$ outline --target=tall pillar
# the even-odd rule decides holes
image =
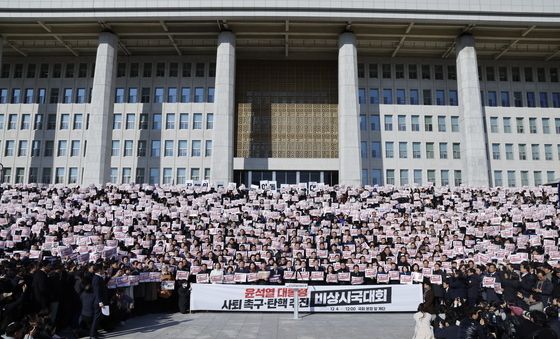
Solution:
[[[349,31],[340,35],[339,40],[338,67],[338,98],[339,102],[338,109],[338,141],[339,163],[339,180],[340,184],[357,186],[361,184],[361,167],[360,140],[359,115],[358,88],[356,39],[354,34]]]
[[[82,181],[84,185],[93,184],[104,184],[108,182],[110,170],[110,143],[111,137],[110,120],[113,109],[115,71],[116,69],[117,57],[118,37],[114,34],[110,32],[102,32],[99,36],[99,42],[97,50],[90,108],[90,121],[87,136],[86,164]]]
[[[211,165],[211,181],[216,184],[222,184],[226,185],[233,180],[234,135],[234,123],[235,105],[234,101],[235,93],[235,36],[232,32],[224,31],[219,34],[216,61],[215,92],[215,97],[214,112],[215,120],[213,132],[213,151]]]
[[[463,183],[470,186],[489,186],[489,173],[483,110],[481,100],[478,74],[477,57],[475,47],[475,41],[473,36],[469,34],[463,34],[457,38],[456,43],[457,89],[458,87],[461,128],[462,132],[463,166]]]

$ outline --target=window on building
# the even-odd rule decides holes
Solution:
[[[404,115],[398,115],[398,131],[406,131],[406,116]]]
[[[535,186],[543,185],[542,184],[542,172],[540,171],[535,171],[533,172],[534,178],[534,182]]]
[[[439,145],[439,151],[440,159],[446,159],[448,158],[447,143],[445,142],[440,142]]]
[[[502,170],[495,170],[494,173],[494,186],[499,187],[503,186]]]
[[[184,62],[182,65],[182,76],[185,77],[191,77],[192,75],[192,63],[188,62]]]
[[[204,88],[202,87],[196,87],[195,89],[194,98],[194,102],[197,103],[203,103],[204,101]]]
[[[427,132],[429,132],[433,131],[433,120],[432,116],[425,116],[424,119],[425,127],[424,131]]]
[[[205,75],[205,63],[196,63],[196,67],[195,74],[196,77],[204,77]]]
[[[164,77],[165,75],[165,63],[156,63],[156,77]]]
[[[154,103],[163,103],[164,89],[163,87],[156,87],[154,91]]]
[[[150,156],[153,157],[160,157],[161,145],[161,144],[160,140],[152,140],[151,143],[151,151]]]
[[[111,156],[120,156],[120,141],[118,140],[112,140],[111,147]]]
[[[143,77],[147,78],[152,77],[152,70],[153,68],[152,63],[144,63],[143,66]]]
[[[181,102],[184,103],[189,103],[191,99],[190,87],[182,87],[181,92]]]
[[[188,156],[188,141],[186,140],[179,140],[178,143],[178,156],[180,157],[184,157]]]
[[[169,87],[168,90],[167,102],[170,103],[176,103],[177,101],[177,88],[175,87]]]
[[[212,152],[213,144],[212,140],[206,140],[205,143],[205,157],[207,157],[212,156]]]
[[[511,125],[511,118],[509,117],[504,117],[503,120],[503,127],[504,133],[510,133],[512,132]]]
[[[446,186],[449,185],[449,170],[442,170],[440,171],[441,179],[441,184],[442,186]]]
[[[18,156],[27,156],[28,148],[28,141],[26,140],[21,140],[19,141],[18,152]]]
[[[138,101],[138,93],[137,88],[129,88],[128,101],[128,103],[137,103]]]
[[[394,156],[394,146],[393,148],[394,143],[392,142],[385,142],[385,157],[388,158],[393,158]]]
[[[524,144],[520,144],[518,145],[519,155],[519,160],[527,160],[526,151],[526,145]]]
[[[492,107],[496,107],[497,105],[497,96],[495,91],[488,91],[488,106]]]
[[[387,169],[386,172],[386,184],[389,185],[395,185],[395,173],[394,169]]]
[[[400,172],[400,185],[408,185],[409,183],[409,174],[407,169],[401,169]]]
[[[375,78],[375,79],[379,78],[378,73],[378,65],[376,64],[369,64],[369,78]]]
[[[430,183],[435,184],[436,180],[436,171],[432,169],[428,170],[427,171],[427,181]]]
[[[409,79],[416,79],[418,78],[418,74],[417,65],[413,64],[409,64],[408,67],[408,73]]]
[[[186,172],[186,168],[177,168],[176,180],[176,184],[181,185],[185,184],[187,179]]]
[[[173,140],[165,140],[164,145],[164,156],[167,157],[172,157],[173,155],[173,148],[174,150]]]
[[[66,156],[67,154],[67,141],[65,140],[60,140],[58,141],[57,156],[59,157]]]
[[[407,146],[407,142],[399,142],[399,158],[404,159],[405,159],[408,157]]]
[[[136,115],[135,113],[129,113],[127,114],[126,115],[126,129],[131,130],[135,129],[136,127],[135,119]]]
[[[379,104],[379,90],[376,88],[370,88],[369,90],[370,100],[370,104]]]
[[[423,104],[426,105],[432,105],[432,93],[430,89],[424,89],[423,92]]]
[[[170,130],[175,129],[175,114],[173,113],[169,113],[167,114],[166,115],[166,129]]]
[[[532,144],[531,147],[532,156],[532,160],[540,160],[540,145],[538,144]]]
[[[514,187],[516,186],[516,182],[515,171],[508,170],[507,172],[508,182],[508,187]]]
[[[536,118],[529,118],[529,123],[530,133],[532,134],[536,134],[537,132],[537,123]]]
[[[505,144],[505,148],[506,160],[512,160],[514,159],[513,152],[513,144]]]
[[[436,90],[436,105],[445,105],[445,91],[443,90]]]
[[[434,76],[435,80],[442,80],[444,79],[443,66],[441,65],[434,65]]]
[[[179,129],[188,129],[189,123],[189,114],[187,113],[181,113],[179,116]]]
[[[61,167],[57,167],[55,170],[55,184],[60,184],[64,183],[65,173],[65,168]]]
[[[452,145],[453,159],[459,159],[461,158],[460,143],[453,143]]]
[[[412,145],[413,153],[413,157],[414,159],[418,159],[421,158],[421,146],[420,142],[413,142]]]
[[[154,113],[152,116],[152,129],[155,130],[161,130],[162,126],[162,118],[161,113]]]
[[[392,104],[393,102],[392,93],[392,89],[386,89],[388,88],[384,89],[383,90],[383,104]]]
[[[133,140],[125,140],[124,143],[124,151],[123,156],[127,157],[128,156],[133,156]]]
[[[518,117],[517,119],[516,117],[516,123],[517,133],[521,134],[524,133],[524,122],[522,117]]]
[[[547,108],[549,107],[548,98],[548,93],[546,92],[540,92],[539,95],[540,103],[540,107]]]
[[[553,160],[553,155],[552,144],[546,144],[544,145],[545,157],[545,161],[546,159],[548,161]]]
[[[397,89],[396,92],[397,100],[397,104],[403,105],[406,104],[406,100],[405,91],[404,89]]]
[[[404,68],[404,64],[396,64],[395,67],[395,78],[398,79],[404,79],[405,75],[404,75],[405,73]]]
[[[527,106],[530,107],[536,107],[535,94],[534,92],[527,92]]]
[[[138,140],[137,152],[137,156],[140,157],[144,157],[146,156],[147,148],[147,141],[145,140]]]
[[[419,116],[417,115],[412,115],[411,118],[411,130],[416,132],[421,130],[420,129]]]
[[[392,115],[384,115],[384,127],[385,131],[391,131],[393,130]]]
[[[357,68],[358,78],[364,78],[365,76],[365,65],[362,63],[358,63]]]
[[[426,158],[429,159],[434,159],[434,143],[432,142],[427,142],[426,145]]]
[[[192,140],[191,156],[194,157],[200,157],[201,155],[201,141],[199,140]]]
[[[410,105],[418,105],[419,103],[419,94],[417,89],[411,89],[410,92]]]
[[[214,114],[212,113],[207,113],[206,118],[206,129],[208,130],[213,129],[214,121]]]
[[[492,146],[492,156],[493,160],[500,160],[500,145],[497,143],[493,143]]]
[[[191,180],[196,181],[200,180],[200,169],[198,168],[191,168]]]
[[[80,140],[72,140],[71,143],[70,157],[75,157],[80,155]]]
[[[421,65],[421,67],[422,79],[427,80],[429,80],[431,77],[430,65]]]
[[[375,159],[381,158],[381,143],[377,141],[373,141],[372,143],[371,141],[371,157]]]
[[[382,73],[383,79],[391,79],[391,65],[389,64],[382,64]]]

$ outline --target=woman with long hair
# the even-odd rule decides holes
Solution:
[[[431,325],[431,314],[424,310],[424,304],[422,303],[418,305],[418,310],[413,316],[415,323],[415,329],[413,339],[435,339],[433,329]]]

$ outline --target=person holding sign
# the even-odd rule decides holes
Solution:
[[[496,266],[493,262],[487,265],[487,272],[483,276],[482,286],[483,288],[483,299],[490,303],[500,302],[500,298],[497,293],[495,289],[495,283],[502,283],[501,277],[496,271]]]
[[[210,282],[213,284],[223,283],[224,272],[222,268],[222,266],[219,262],[214,264],[214,267],[210,273]]]

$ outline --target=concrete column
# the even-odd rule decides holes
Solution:
[[[222,184],[226,185],[233,180],[234,135],[235,93],[235,35],[231,32],[221,32],[218,38],[218,43],[216,61],[215,92],[215,97],[214,112],[215,120],[213,132],[213,152],[211,164],[211,182],[215,184]]]
[[[456,39],[456,52],[457,84],[459,100],[460,116],[460,126],[462,133],[462,146],[461,144],[463,164],[463,184],[471,186],[489,186],[489,171],[483,110],[481,101],[477,62],[474,37],[469,34],[463,34]]]
[[[99,36],[99,44],[97,50],[90,108],[90,122],[87,137],[86,163],[82,181],[83,185],[96,184],[104,184],[109,181],[110,167],[111,114],[113,113],[114,89],[115,72],[117,63],[118,36],[110,32],[102,32]]]
[[[338,67],[338,132],[339,136],[338,140],[339,160],[339,184],[361,186],[361,171],[362,167],[361,163],[360,144],[359,113],[358,92],[357,59],[356,39],[353,33],[347,32],[340,35],[339,40]]]

